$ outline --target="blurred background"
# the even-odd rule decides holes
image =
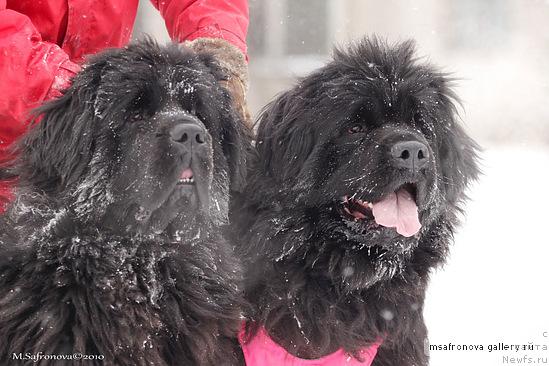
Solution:
[[[249,48],[251,85],[248,96],[252,111],[256,113],[279,92],[291,86],[297,77],[306,75],[329,59],[333,45],[344,46],[347,42],[374,33],[392,42],[412,38],[417,41],[419,55],[459,78],[456,89],[463,102],[461,117],[468,131],[484,148],[481,163],[484,175],[471,189],[463,227],[459,231],[447,265],[433,274],[424,312],[430,334],[430,344],[483,345],[484,351],[431,351],[431,365],[439,366],[465,365],[505,365],[525,356],[531,358],[531,365],[549,364],[549,236],[549,161],[549,0],[250,0]],[[141,1],[133,38],[149,33],[161,42],[169,40],[163,21],[148,1]],[[488,352],[488,345],[507,344],[529,344],[534,350]]]

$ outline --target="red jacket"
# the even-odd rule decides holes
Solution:
[[[0,164],[9,158],[7,147],[26,130],[28,123],[28,112],[45,100],[58,95],[59,91],[68,85],[70,77],[77,72],[84,57],[110,47],[120,47],[129,42],[139,0],[0,0]],[[165,20],[167,29],[172,39],[180,42],[200,37],[223,38],[237,46],[246,54],[246,36],[248,24],[248,11],[247,0],[151,0]],[[5,183],[0,182],[0,207],[3,197],[10,198],[10,187]]]

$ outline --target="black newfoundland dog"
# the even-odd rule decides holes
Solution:
[[[477,174],[476,158],[477,146],[465,133],[456,118],[456,98],[446,75],[416,59],[412,41],[392,46],[372,37],[334,54],[334,60],[301,81],[267,106],[260,117],[257,141],[257,157],[252,165],[239,209],[240,250],[246,261],[246,297],[254,305],[246,341],[251,342],[258,333],[264,331],[290,354],[305,359],[316,359],[342,350],[351,357],[361,359],[361,352],[380,342],[373,365],[399,366],[426,365],[429,360],[423,349],[426,333],[422,312],[429,272],[445,260],[465,197],[464,191]]]
[[[220,232],[228,217],[229,195],[243,184],[248,140],[243,125],[232,107],[229,94],[219,83],[225,76],[212,57],[175,45],[164,47],[145,41],[98,55],[90,61],[63,96],[39,109],[41,120],[18,145],[19,158],[3,171],[3,176],[18,176],[19,183],[15,200],[0,222],[0,365],[43,360],[38,364],[173,365],[237,365],[239,356],[234,347],[241,320],[241,268]]]

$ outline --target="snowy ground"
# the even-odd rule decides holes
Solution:
[[[542,345],[549,346],[549,222],[549,149],[519,146],[488,148],[483,154],[483,176],[470,193],[472,200],[468,206],[466,221],[456,238],[448,264],[433,275],[426,302],[425,315],[430,334],[430,345],[456,345],[454,351],[431,351],[431,366],[475,365],[482,366],[516,364],[549,365],[549,351],[542,351]],[[534,346],[534,351],[488,351],[488,345],[509,344],[529,344]],[[483,346],[483,351],[457,351],[458,346]]]

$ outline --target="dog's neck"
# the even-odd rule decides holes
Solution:
[[[396,324],[410,323],[409,329],[414,329],[422,317],[423,299],[425,281],[418,278],[416,283],[407,283],[401,279],[375,284],[369,289],[347,293],[327,281],[316,281],[306,278],[307,274],[289,273],[285,279],[270,277],[271,284],[280,288],[280,292],[273,293],[270,285],[268,292],[260,287],[248,294],[248,298],[257,298],[256,303],[261,304],[254,320],[264,327],[273,340],[282,346],[290,353],[300,358],[313,359],[320,358],[341,349],[354,354],[381,339],[396,337],[394,329],[400,329]],[[392,298],[385,298],[386,293],[392,294]]]
[[[351,242],[326,243],[320,242],[331,236],[325,234],[328,229],[307,221],[293,210],[293,219],[285,222],[275,221],[280,213],[273,214],[273,219],[262,217],[252,225],[252,229],[263,234],[258,235],[251,231],[249,253],[255,252],[257,256],[248,266],[248,298],[255,303],[257,312],[253,320],[265,327],[268,333],[290,353],[303,358],[318,358],[342,348],[350,352],[356,352],[380,338],[398,336],[394,335],[395,329],[407,329],[401,325],[409,321],[411,329],[418,329],[422,316],[423,299],[428,273],[419,269],[428,264],[431,269],[443,259],[446,236],[441,237],[440,253],[432,251],[427,243],[420,241],[405,266],[398,272],[388,277],[370,282],[360,280],[368,271],[368,263],[360,263],[361,250],[354,250]],[[348,277],[332,275],[344,269],[342,264],[353,260],[353,273],[347,273]],[[436,233],[427,233],[431,244]],[[267,282],[252,283],[258,277]],[[321,252],[318,248],[327,249]]]

